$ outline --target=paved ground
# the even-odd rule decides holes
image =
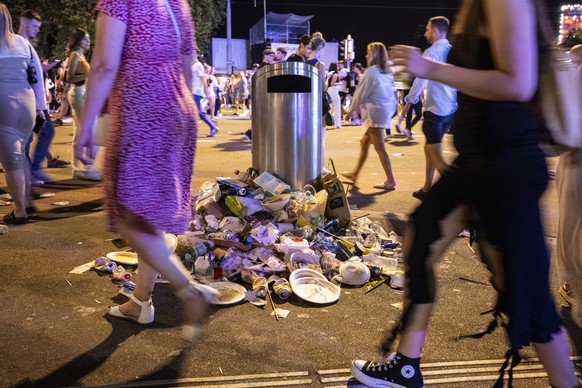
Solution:
[[[109,240],[117,236],[104,231],[101,184],[70,180],[71,168],[45,170],[56,182],[34,190],[37,196],[55,194],[35,201],[41,211],[30,224],[12,228],[0,238],[2,269],[0,273],[0,386],[88,386],[92,385],[147,386],[273,387],[277,386],[330,387],[359,386],[349,375],[348,365],[352,358],[371,357],[385,329],[398,318],[401,294],[385,285],[366,295],[362,288],[343,288],[340,300],[335,304],[324,307],[309,305],[294,297],[280,307],[291,311],[286,319],[276,322],[268,305],[264,310],[247,303],[216,310],[209,322],[206,336],[195,346],[187,346],[179,336],[179,304],[167,285],[160,284],[155,289],[156,320],[153,327],[145,329],[130,323],[104,317],[107,307],[124,301],[109,278],[92,271],[79,275],[68,274],[71,269],[115,249]],[[478,332],[488,324],[490,318],[479,313],[489,309],[494,297],[486,272],[464,239],[458,239],[447,251],[438,266],[439,297],[423,359],[425,384],[452,387],[489,387],[494,382],[506,348],[505,337],[501,331],[479,340],[460,339],[462,335]],[[398,232],[404,218],[419,202],[410,195],[422,184],[424,165],[421,135],[416,143],[397,138],[388,141],[389,154],[404,154],[391,157],[398,190],[388,193],[371,188],[382,179],[378,158],[372,150],[358,188],[350,188],[350,202],[357,207],[353,215],[368,214]],[[193,190],[197,190],[202,183],[250,166],[250,144],[242,142],[242,134],[250,125],[250,120],[223,120],[219,122],[220,132],[214,139],[205,138],[208,129],[201,125]],[[352,168],[357,156],[362,127],[346,127],[326,133],[326,152],[340,171]],[[548,385],[539,363],[532,359],[521,364],[516,373],[516,387],[544,387]],[[557,213],[552,183],[543,199],[546,234],[550,243],[555,235]],[[70,161],[71,126],[58,127],[52,152]],[[574,349],[579,365],[582,361],[582,333],[572,327],[564,310]],[[448,135],[445,145],[447,159],[455,156]],[[6,188],[4,174],[0,174],[0,187]],[[0,207],[0,214],[8,213],[9,207]],[[534,356],[529,348],[524,354]]]

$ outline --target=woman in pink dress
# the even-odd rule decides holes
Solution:
[[[190,8],[186,0],[165,0],[165,7],[155,0],[100,0],[97,5],[96,40],[81,127],[81,138],[74,151],[85,164],[92,164],[93,125],[108,96],[111,122],[107,135],[103,180],[107,213],[107,226],[110,231],[119,232],[137,252],[139,259],[139,274],[136,288],[128,303],[109,309],[109,315],[147,325],[155,319],[151,295],[158,272],[168,280],[183,303],[184,337],[193,341],[202,331],[202,324],[208,314],[208,303],[216,297],[216,290],[194,282],[178,258],[169,254],[162,232],[181,234],[186,230],[191,218],[190,188],[197,134],[197,113],[190,88],[191,82],[190,68],[196,53],[194,31]]]

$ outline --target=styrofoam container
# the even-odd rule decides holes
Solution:
[[[311,303],[320,304],[328,304],[336,302],[339,298],[341,290],[338,286],[328,281],[326,277],[321,272],[306,268],[301,268],[292,272],[289,279],[293,292],[302,299]]]

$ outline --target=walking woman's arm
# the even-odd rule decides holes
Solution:
[[[126,28],[125,23],[99,11],[96,22],[96,43],[91,65],[91,74],[86,85],[86,98],[83,113],[81,117],[81,138],[74,151],[81,161],[90,164],[93,160],[86,160],[83,150],[87,149],[90,158],[93,147],[92,131],[95,121],[102,109],[116,77],[120,65]]]

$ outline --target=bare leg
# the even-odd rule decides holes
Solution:
[[[66,113],[68,112],[69,108],[69,102],[65,92],[63,95],[63,97],[61,103],[60,111],[59,113],[59,117],[61,120],[66,117]]]
[[[148,300],[154,286],[157,273],[162,274],[170,283],[173,289],[177,291],[188,284],[191,279],[187,269],[174,257],[169,252],[163,234],[138,216],[124,208],[119,226],[119,232],[136,251],[139,258],[139,283],[136,287],[135,296],[140,300]],[[208,307],[201,296],[197,297],[193,294],[192,299],[184,302],[185,322],[194,323],[201,321],[205,315]],[[141,309],[131,300],[119,309],[123,313],[127,312],[132,316],[137,318]]]
[[[389,156],[386,150],[384,141],[383,136],[385,130],[384,128],[370,127],[368,130],[369,135],[376,151],[379,157],[386,176],[385,184],[388,186],[394,186],[396,185],[392,170],[390,161]]]
[[[360,172],[367,159],[370,145],[371,143],[371,138],[369,133],[370,127],[362,137],[360,143],[361,148],[356,167],[352,172],[351,172],[341,174],[356,182]]]
[[[27,175],[25,172],[26,167],[21,169],[5,171],[6,182],[11,196],[13,200],[15,209],[14,212],[15,216],[19,218],[25,218],[27,215],[25,208],[28,202],[27,189],[28,184],[27,181]]]
[[[434,144],[425,144],[424,148],[426,169],[425,172],[425,181],[422,189],[426,192],[431,188],[433,183],[435,170],[438,170],[442,175],[448,166],[442,158],[442,143],[436,143]]]
[[[565,332],[562,329],[559,333],[555,334],[550,342],[546,343],[532,343],[549,377],[550,382],[553,386],[562,388],[571,387],[578,387],[580,383],[575,376],[573,364],[569,358],[569,349],[568,340]]]

